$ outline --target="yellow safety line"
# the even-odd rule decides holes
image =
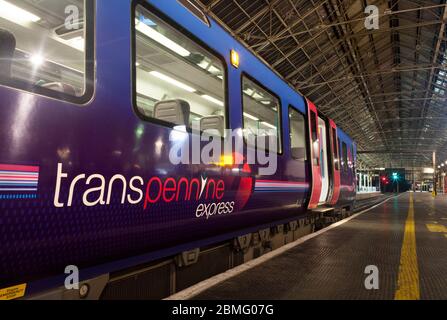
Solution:
[[[447,233],[447,227],[443,226],[445,225],[435,224],[426,224],[427,229],[431,232],[436,233]]]
[[[395,294],[395,300],[416,300],[420,299],[419,280],[419,274],[417,258],[414,213],[413,193],[410,193],[410,201],[407,219],[405,225],[404,237],[401,251],[401,255],[397,287]]]

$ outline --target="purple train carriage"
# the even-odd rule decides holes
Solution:
[[[351,210],[355,199],[355,144],[333,121],[319,113],[316,106],[298,93],[212,19],[205,15],[193,1],[54,0],[37,1],[9,0],[0,3],[0,288],[16,288],[17,297],[68,297],[71,293],[64,288],[68,266],[79,268],[80,282],[89,283],[91,296],[113,297],[118,290],[113,284],[131,278],[134,271],[176,256],[177,266],[188,265],[201,259],[201,254],[210,248],[235,242],[246,249],[255,242],[251,235],[258,234],[261,242],[265,238],[259,230],[293,230],[302,224],[306,225],[328,210]],[[223,139],[227,128],[244,135],[262,129],[276,131],[277,146],[263,150],[278,160],[274,174],[264,175],[260,165],[234,161],[236,155],[221,153],[222,161],[208,164],[171,163],[169,154],[174,144],[194,140],[194,133],[190,129],[194,121],[200,123],[201,128],[212,129]],[[261,146],[243,143],[242,156],[248,152]],[[175,288],[167,288],[166,295],[189,284],[178,280]],[[164,268],[153,282],[172,273],[172,269]],[[205,269],[213,267],[213,259],[208,258]]]

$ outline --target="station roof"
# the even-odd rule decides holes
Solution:
[[[324,114],[335,120],[338,125],[357,141],[361,165],[368,167],[424,167],[432,165],[432,152],[436,150],[439,161],[447,161],[447,63],[446,44],[447,38],[445,25],[447,16],[446,0],[428,1],[395,0],[387,1],[347,0],[198,0],[203,9],[270,66],[301,93],[313,101]],[[375,5],[379,10],[378,29],[367,30],[365,20],[369,16],[364,9],[369,5]]]

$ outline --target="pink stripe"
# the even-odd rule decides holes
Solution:
[[[267,187],[280,188],[297,187],[303,187],[308,185],[298,184],[289,184],[285,185],[269,184],[256,184],[256,187]]]
[[[14,165],[0,164],[0,170],[5,171],[18,171],[35,172],[39,172],[39,167],[35,166],[30,166]]]
[[[307,186],[301,186],[303,185],[297,186],[266,186],[260,186],[256,185],[255,188],[264,188],[269,189],[267,188],[274,189],[296,189],[307,188]]]
[[[280,185],[284,186],[291,185],[302,185],[299,183],[290,183],[284,184],[286,183],[282,184],[284,183],[265,183],[261,182],[263,183],[255,183],[257,184],[272,185]]]
[[[0,175],[0,180],[38,180],[38,176],[25,176],[27,175],[19,176],[10,176]]]
[[[268,184],[262,184],[257,183],[256,186],[260,186],[260,187],[264,186],[265,187],[278,187],[285,188],[298,187],[305,186],[307,185],[301,184],[274,184],[276,183]]]
[[[303,182],[284,181],[272,180],[259,180],[255,182],[258,183],[270,183],[287,184],[294,184],[307,185],[307,183]]]

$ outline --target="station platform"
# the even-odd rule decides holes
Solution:
[[[315,235],[294,244],[283,252],[261,263],[254,263],[239,273],[230,270],[206,281],[194,289],[175,295],[179,299],[213,300],[286,299],[397,299],[401,300],[414,299],[447,299],[447,220],[447,195],[440,195],[435,199],[428,193],[406,193],[389,198],[385,202],[320,231]],[[368,266],[377,267],[378,289],[365,286],[365,282],[371,283]]]
[[[363,192],[361,193],[357,193],[356,196],[356,200],[362,200],[377,197],[383,194],[379,192]]]

